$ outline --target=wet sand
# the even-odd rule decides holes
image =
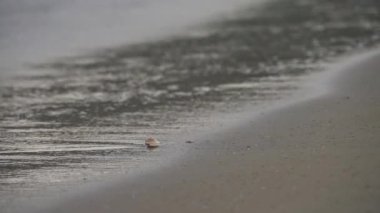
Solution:
[[[229,116],[247,105],[251,107],[247,117],[251,118],[257,107],[284,98],[298,89],[304,75],[321,71],[326,63],[353,51],[370,48],[380,43],[380,1],[366,0],[359,4],[354,0],[331,1],[327,0],[276,0],[240,9],[230,16],[206,20],[193,28],[181,32],[176,36],[128,45],[113,46],[80,55],[70,52],[67,58],[45,59],[36,64],[27,64],[24,71],[0,86],[0,206],[1,212],[15,212],[26,199],[33,198],[32,206],[36,206],[34,200],[54,197],[60,200],[64,192],[70,192],[81,186],[104,180],[111,182],[109,176],[122,175],[125,179],[125,173],[134,173],[134,167],[145,167],[154,157],[165,158],[174,155],[192,155],[186,148],[203,149],[195,138],[200,130],[190,131],[186,129],[201,126],[202,131],[217,119],[224,127],[210,128],[219,134],[231,120],[223,121],[224,115],[241,124],[241,117]],[[163,143],[163,147],[151,153],[144,145],[144,140],[153,134]],[[84,21],[80,17],[74,16],[67,20],[68,27]],[[44,39],[39,38],[48,49],[62,51]],[[188,131],[190,135],[182,140],[174,136],[180,131]],[[109,25],[95,29],[114,36]],[[46,27],[52,31],[62,25],[54,23]],[[72,13],[83,11],[77,5],[66,4],[75,9]],[[103,21],[112,19],[122,8],[119,8]],[[94,14],[99,18],[91,7],[86,7],[85,11],[91,11],[89,15]],[[195,140],[195,144],[185,144],[185,140]],[[129,22],[116,22],[126,27]],[[35,51],[33,55],[44,58]],[[67,30],[68,34],[79,32]],[[53,9],[51,16],[57,16]],[[93,2],[96,7],[103,7]],[[89,35],[88,40],[93,41]]]
[[[224,212],[352,212],[377,212],[380,208],[380,157],[379,153],[380,123],[379,73],[380,54],[377,53],[339,72],[337,77],[327,84],[330,88],[328,93],[315,98],[294,103],[282,108],[266,112],[238,126],[190,144],[190,150],[183,160],[173,162],[171,165],[122,182],[109,187],[94,188],[91,193],[82,193],[47,212]]]

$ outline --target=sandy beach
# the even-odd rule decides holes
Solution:
[[[379,153],[380,123],[379,75],[380,53],[366,57],[360,62],[345,68],[328,83],[329,92],[311,100],[304,100],[279,109],[266,112],[245,123],[207,138],[202,138],[208,143],[194,142],[186,158],[175,162],[171,166],[106,187],[95,189],[90,193],[83,193],[72,198],[53,208],[49,208],[48,212],[216,212],[355,212],[378,212],[380,208],[380,157]]]
[[[4,0],[0,5],[0,149],[0,213],[61,212],[320,212],[378,212],[380,163],[378,157],[379,125],[378,65],[380,41],[380,0],[343,0],[339,1],[319,0],[236,0],[159,0],[155,1],[109,0],[52,1]],[[160,148],[148,149],[144,143],[149,136],[160,140]]]

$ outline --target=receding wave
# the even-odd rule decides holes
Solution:
[[[142,143],[147,135],[157,135],[164,140],[172,133],[184,128],[206,122],[210,112],[233,112],[245,104],[255,104],[280,98],[296,89],[299,81],[305,74],[323,69],[324,65],[336,57],[354,50],[372,47],[380,43],[380,5],[377,1],[365,0],[360,4],[353,0],[331,1],[320,0],[308,1],[277,0],[258,8],[245,9],[241,16],[210,24],[202,32],[155,42],[148,42],[110,49],[79,57],[70,57],[56,61],[37,65],[30,72],[20,76],[1,88],[0,117],[0,149],[1,187],[15,189],[15,185],[23,186],[30,176],[68,168],[72,171],[81,171],[80,177],[87,177],[105,170],[118,171],[148,155]],[[54,181],[68,178],[61,172],[57,172]],[[40,177],[46,182],[52,179]]]

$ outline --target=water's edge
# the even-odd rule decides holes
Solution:
[[[212,24],[203,32],[156,42],[143,43],[115,49],[109,49],[90,55],[59,60],[55,62],[35,65],[33,72],[20,76],[9,85],[1,86],[0,142],[1,190],[2,201],[1,206],[8,207],[38,194],[46,188],[54,188],[55,192],[64,194],[76,188],[76,183],[85,184],[103,182],[106,177],[128,173],[142,174],[146,172],[143,165],[160,158],[162,166],[168,166],[175,156],[180,157],[186,154],[188,140],[195,140],[204,132],[210,132],[208,126],[218,131],[235,122],[240,123],[245,116],[252,116],[252,111],[268,110],[274,105],[280,106],[284,97],[291,101],[289,94],[297,94],[307,75],[325,70],[328,64],[340,56],[360,50],[364,50],[379,44],[379,2],[368,0],[361,5],[349,0],[338,2],[320,1],[300,1],[280,0],[269,3],[258,9],[249,9],[240,16]],[[143,142],[149,134],[158,137],[164,144],[160,149],[151,151],[145,149]],[[153,163],[152,170],[159,168]]]

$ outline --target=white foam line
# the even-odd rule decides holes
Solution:
[[[338,58],[337,62],[328,64],[325,70],[321,72],[312,75],[306,80],[305,86],[309,88],[309,92],[311,93],[307,99],[313,98],[331,93],[334,89],[334,85],[333,82],[342,75],[346,71],[350,68],[367,60],[375,56],[380,54],[380,47],[365,51],[354,52],[355,53]]]

